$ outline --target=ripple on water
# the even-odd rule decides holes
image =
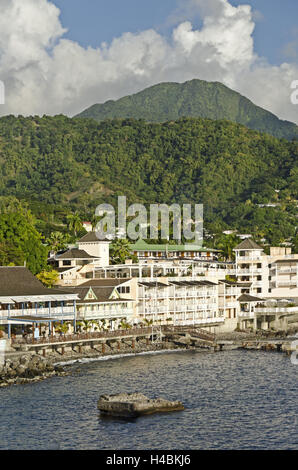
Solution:
[[[298,369],[283,354],[249,351],[228,351],[220,353],[173,352],[169,353],[131,356],[71,365],[72,375],[63,377],[57,377],[38,383],[1,389],[0,449],[9,449],[181,449],[297,449],[297,398],[296,389]],[[134,420],[102,419],[97,409],[98,395],[134,391],[143,393],[151,397],[163,396],[171,400],[182,400],[186,407],[185,411],[147,416]]]

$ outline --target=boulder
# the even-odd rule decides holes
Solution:
[[[138,416],[150,414],[158,412],[180,411],[185,409],[183,405],[180,401],[170,401],[162,398],[150,399],[144,395],[139,393],[134,393],[130,394],[122,393],[123,394],[111,395],[102,395],[98,401],[98,409],[104,414],[121,417],[138,417]]]
[[[19,365],[16,369],[16,373],[18,377],[22,377],[26,370],[26,367],[23,365]]]
[[[22,365],[28,365],[31,359],[31,355],[24,355],[20,357],[19,362]]]

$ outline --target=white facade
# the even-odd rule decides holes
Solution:
[[[109,264],[109,243],[111,242],[96,240],[98,241],[80,241],[78,242],[78,246],[79,250],[83,250],[91,256],[98,259],[95,263],[99,266],[108,266]]]
[[[271,247],[269,255],[265,254],[262,248],[258,247],[254,242],[248,243],[245,241],[235,248],[236,258],[236,273],[237,281],[243,285],[242,293],[249,293],[250,295],[268,298],[268,297],[291,298],[298,298],[298,255],[291,254],[291,248]]]

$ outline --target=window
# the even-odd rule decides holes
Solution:
[[[121,286],[123,287],[119,287],[118,290],[119,293],[130,293],[130,287],[128,286]]]

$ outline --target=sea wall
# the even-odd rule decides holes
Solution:
[[[48,352],[46,357],[36,352],[16,352],[6,355],[4,362],[0,368],[0,387],[35,382],[51,377],[56,376],[66,375],[65,370],[57,363],[65,363],[81,359],[98,358],[108,356],[128,354],[136,354],[145,352],[187,348],[185,345],[177,345],[170,341],[165,341],[157,343],[152,342],[145,339],[127,340],[120,342],[106,342],[103,349],[101,344],[97,347],[90,347],[90,345],[81,346],[80,349],[68,347],[64,347],[62,352],[62,346],[57,351],[53,350]]]

